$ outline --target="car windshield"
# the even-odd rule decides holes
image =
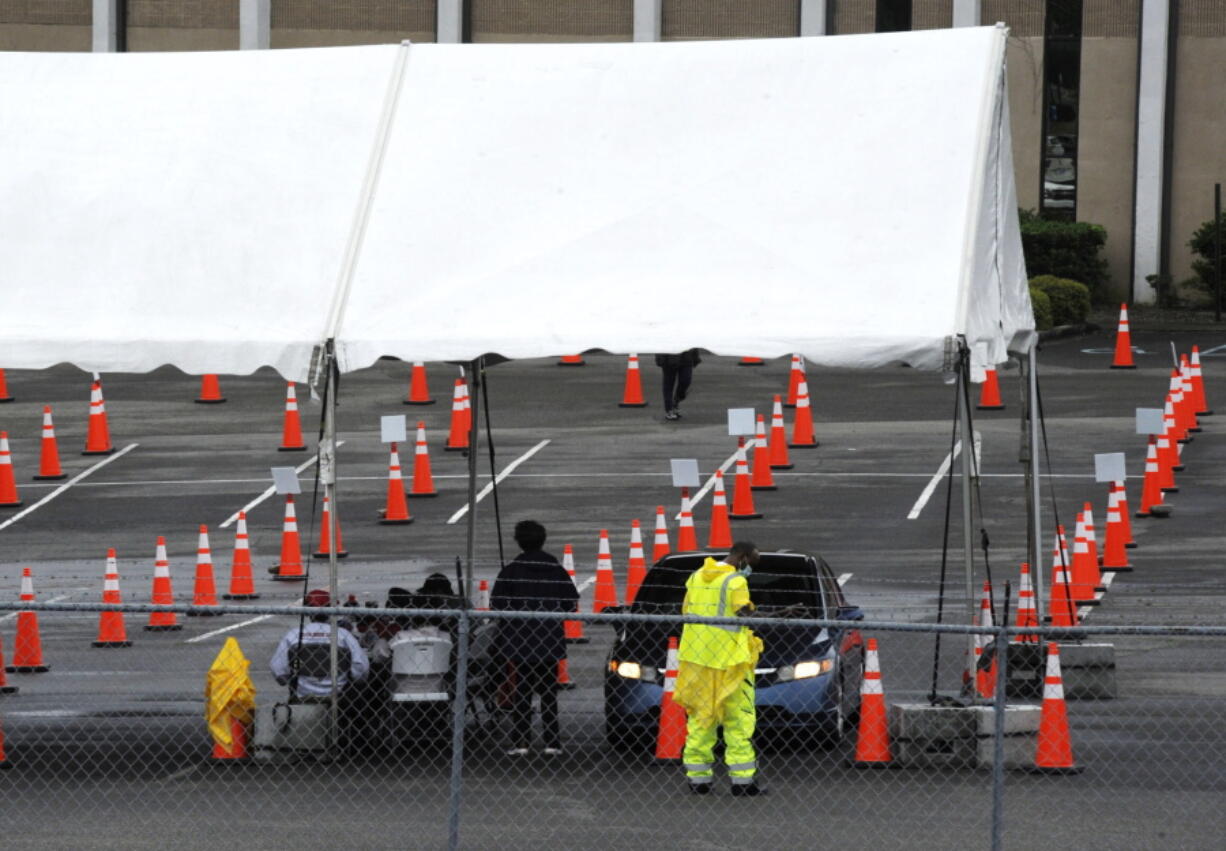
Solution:
[[[795,605],[806,606],[805,616],[825,617],[818,591],[815,563],[804,554],[763,554],[760,563],[749,576],[750,597],[757,609],[770,610]],[[668,558],[650,570],[637,594],[632,609],[639,612],[661,614],[679,614],[685,594],[685,584],[690,575],[703,563],[704,555],[687,555]]]

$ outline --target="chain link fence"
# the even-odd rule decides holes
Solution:
[[[1220,669],[1226,627],[1101,627],[1025,630],[1061,646],[1071,763],[1037,771],[1038,740],[1045,732],[1042,653],[1016,642],[1024,631],[865,621],[855,609],[806,611],[783,605],[759,607],[767,617],[749,622],[767,644],[756,664],[755,782],[767,795],[733,797],[724,754],[717,745],[711,794],[691,794],[678,749],[685,732],[667,719],[661,743],[660,705],[669,666],[667,639],[686,626],[740,626],[745,620],[685,618],[644,590],[632,610],[598,614],[466,610],[411,594],[397,606],[362,609],[241,605],[211,607],[4,602],[2,612],[37,611],[44,672],[8,672],[0,710],[7,770],[0,773],[0,821],[6,847],[271,847],[339,842],[374,848],[640,847],[651,842],[681,848],[832,846],[902,848],[997,847],[1218,847],[1226,820],[1218,805],[1226,788],[1226,678]],[[243,744],[217,745],[206,722],[208,672],[231,633],[247,657],[255,710]],[[495,635],[510,623],[572,621],[565,671],[552,664],[550,683],[535,682],[540,665],[508,663]],[[339,617],[360,650],[336,659],[347,685],[333,707],[330,651],[298,658],[296,695],[269,670],[279,639],[328,631],[328,615]],[[861,694],[869,638],[878,645],[889,738],[885,760],[860,725],[873,720]],[[981,635],[1000,685],[995,698],[977,699],[963,686],[968,637]],[[530,738],[522,739],[515,703],[534,686],[557,697],[559,738],[552,741],[537,697]],[[8,664],[30,663],[29,624],[10,614],[1,625]],[[153,613],[173,612],[176,624],[209,621],[209,640],[172,628],[145,630]],[[100,646],[103,612],[121,612],[130,646]],[[932,694],[934,647],[939,636],[939,690]],[[328,683],[318,696],[302,686],[306,680]],[[993,643],[1008,641],[1014,650],[993,656]]]

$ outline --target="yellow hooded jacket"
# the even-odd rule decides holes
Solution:
[[[762,641],[747,626],[724,626],[688,623],[684,626],[679,649],[679,668],[673,700],[682,706],[697,723],[707,725],[721,721],[725,702],[737,689],[741,681],[751,677],[763,646]],[[683,614],[716,617],[731,617],[744,606],[752,607],[747,579],[730,565],[709,558],[687,580]]]

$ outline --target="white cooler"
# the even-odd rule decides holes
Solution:
[[[392,655],[391,665],[393,678],[391,699],[395,702],[444,702],[451,699],[446,687],[446,677],[449,671],[453,643],[449,636],[433,627],[400,631],[389,643]]]

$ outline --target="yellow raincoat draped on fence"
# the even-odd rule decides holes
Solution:
[[[205,716],[212,736],[216,744],[229,748],[233,743],[231,718],[246,724],[251,722],[255,707],[255,687],[249,675],[250,662],[243,654],[236,639],[230,636],[226,641],[207,673],[205,691],[206,711]]]

